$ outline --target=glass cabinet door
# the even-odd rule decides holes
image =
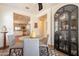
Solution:
[[[75,9],[71,14],[71,54],[76,55],[77,55],[77,49],[78,45],[77,47],[78,43],[77,44],[78,41],[78,21],[77,16],[78,16],[77,12],[78,14],[77,9]]]
[[[74,5],[67,5],[63,7],[58,10],[55,15],[55,45],[56,49],[61,51],[69,55],[78,55],[78,7]]]
[[[68,20],[69,22],[68,18],[68,14],[66,13],[67,12],[63,13],[59,19],[60,20],[59,27],[60,28],[62,29],[59,29],[60,33],[61,33],[59,41],[60,42],[59,45],[59,49],[61,49],[66,52],[68,52],[68,25],[69,27]]]

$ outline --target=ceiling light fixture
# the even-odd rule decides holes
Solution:
[[[42,3],[38,3],[39,11],[43,9],[43,7]]]

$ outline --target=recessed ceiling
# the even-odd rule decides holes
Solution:
[[[37,14],[39,11],[38,3],[0,3],[0,5],[4,5],[13,7],[18,8],[25,10],[27,10],[31,13]],[[57,5],[57,3],[43,3],[42,6],[43,4],[43,9],[47,9],[53,6]]]

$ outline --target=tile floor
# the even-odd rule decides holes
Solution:
[[[62,52],[55,50],[56,51],[52,50],[51,51],[51,56],[68,56]]]
[[[59,51],[55,50],[56,51],[52,50],[49,52],[49,56],[67,56],[67,55]],[[9,54],[9,52],[10,48],[4,50],[0,50],[0,56],[8,56]]]

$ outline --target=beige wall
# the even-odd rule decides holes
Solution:
[[[42,36],[42,37],[46,35],[47,33],[47,25],[46,27],[47,23],[46,21],[47,19],[47,15],[48,14],[44,15],[40,17],[39,16],[38,23],[38,28],[40,36]]]
[[[22,14],[22,15],[30,16],[31,18],[32,14],[29,13],[25,11],[21,10],[20,9],[14,8],[8,6],[0,5],[0,32],[1,32],[2,27],[5,25],[7,27],[7,31],[9,32],[7,33],[9,35],[15,33],[13,32],[13,13],[15,12],[15,13]],[[3,39],[2,38],[0,38],[0,48],[3,45],[3,43],[1,43]],[[8,39],[7,42],[8,42]],[[1,33],[0,34],[1,34]],[[1,36],[1,35],[0,35]]]
[[[1,24],[0,28],[1,27],[4,25],[6,25],[8,32],[8,33],[12,33],[13,35],[13,14],[14,12],[19,14],[31,16],[29,17],[33,16],[29,13],[25,11],[19,10],[15,8],[7,7],[9,6],[4,6],[0,5],[0,23],[1,21],[0,26]]]

